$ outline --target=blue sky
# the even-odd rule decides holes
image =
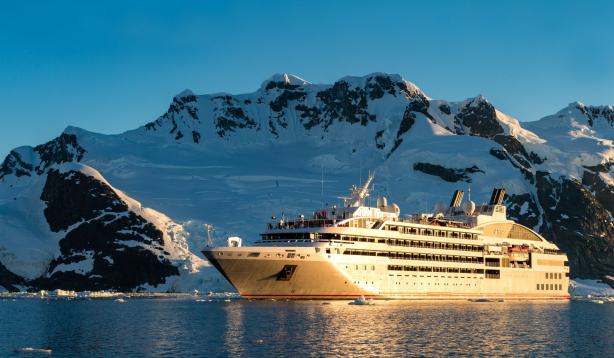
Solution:
[[[482,94],[503,111],[522,120],[535,120],[555,112],[576,99],[588,104],[614,104],[614,27],[611,20],[614,2],[548,1],[368,1],[219,1],[104,1],[16,1],[3,3],[0,18],[0,156],[4,157],[12,147],[38,144],[57,136],[68,124],[103,133],[117,133],[134,128],[156,118],[166,110],[173,96],[187,87],[200,94],[214,92],[244,93],[255,90],[264,79],[277,72],[290,72],[316,83],[331,82],[345,75],[362,75],[377,71],[399,73],[422,88],[430,97],[457,100]]]

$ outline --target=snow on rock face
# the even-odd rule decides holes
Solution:
[[[289,139],[294,140],[306,133],[316,140],[339,138],[335,129],[336,124],[345,123],[365,127],[379,119],[383,123],[389,120],[391,111],[404,110],[413,99],[426,97],[418,87],[404,80],[398,75],[375,73],[364,77],[345,77],[330,85],[314,85],[298,77],[286,74],[273,76],[268,80],[254,93],[239,95],[222,94],[197,96],[176,95],[168,111],[161,117],[133,133],[136,137],[143,137],[147,131],[171,137],[178,142],[200,143],[206,136],[209,141],[228,141],[233,137],[240,143],[243,136],[249,137],[251,142],[260,141],[268,142],[273,139]]]
[[[270,214],[308,215],[318,207],[346,194],[347,187],[357,182],[360,169],[376,171],[376,195],[386,195],[398,202],[404,212],[429,211],[436,201],[447,202],[454,189],[465,189],[470,182],[473,201],[486,201],[493,186],[505,186],[509,215],[552,240],[569,253],[572,276],[594,278],[612,274],[614,258],[611,226],[614,207],[613,155],[610,107],[591,107],[574,104],[554,115],[533,123],[521,122],[501,112],[482,96],[455,102],[431,99],[414,85],[398,75],[375,73],[363,77],[346,76],[331,84],[313,84],[290,74],[274,75],[252,93],[197,95],[187,90],[175,96],[167,112],[151,123],[120,135],[102,135],[75,128],[66,129],[63,145],[48,146],[55,154],[46,162],[34,148],[22,147],[11,153],[0,167],[0,210],[13,207],[12,198],[36,180],[36,168],[53,168],[42,162],[54,163],[64,185],[80,186],[63,176],[73,169],[82,173],[95,167],[87,175],[110,187],[105,178],[124,191],[112,189],[119,200],[111,216],[120,218],[118,212],[132,213],[160,230],[170,263],[178,263],[173,257],[183,257],[183,264],[174,264],[181,274],[168,276],[155,290],[182,289],[194,284],[204,287],[217,282],[215,276],[190,276],[183,273],[210,272],[198,250],[203,246],[202,222],[206,220],[217,228],[216,236],[240,235],[247,243],[256,239]],[[144,239],[161,246],[154,233],[143,235],[134,230],[141,222],[127,214],[121,217],[126,224],[115,232],[119,235],[137,235],[137,239],[123,240],[125,247],[140,248]],[[100,196],[83,205],[95,211],[60,220],[55,224],[70,231],[90,220],[103,220],[104,209],[95,205]],[[0,219],[0,227],[16,227],[29,220],[25,210],[11,210],[11,220]],[[84,256],[85,248],[66,255],[51,255],[66,260],[55,267],[71,267],[70,256]],[[0,261],[10,270],[18,265],[4,257],[0,240]],[[67,236],[65,231],[52,232],[47,226],[45,235],[55,235],[55,243]],[[68,161],[86,164],[80,169],[70,168]],[[109,255],[93,255],[108,263]],[[154,289],[153,284],[143,283],[139,288]],[[324,168],[324,197],[320,195]],[[156,210],[144,209],[139,202]]]
[[[213,281],[218,279],[209,264],[189,250],[183,228],[162,214],[147,208],[113,187],[95,169],[75,162],[81,159],[81,155],[71,156],[67,154],[83,152],[67,150],[65,144],[73,148],[78,148],[75,135],[64,135],[50,143],[33,149],[40,154],[28,164],[32,167],[27,175],[18,175],[15,170],[13,176],[2,178],[2,197],[11,196],[13,200],[0,200],[0,224],[7,235],[0,240],[0,285],[9,290],[16,290],[18,286],[49,289],[93,290],[110,289],[125,291],[137,289],[146,285],[153,290],[170,290],[182,282],[207,279]],[[20,152],[15,151],[5,161],[7,168],[16,168],[9,163]]]
[[[24,176],[30,176],[34,173],[39,175],[45,172],[46,169],[55,164],[59,164],[69,162],[80,161],[85,153],[85,150],[76,142],[76,135],[64,133],[55,139],[47,143],[32,148],[28,147],[23,147],[12,150],[0,166],[0,180],[8,175],[13,174],[17,177]]]
[[[72,170],[63,172],[51,168],[47,175],[47,180],[40,197],[47,204],[44,213],[51,230],[65,232],[64,236],[59,242],[61,254],[50,263],[47,276],[37,280],[35,284],[46,289],[61,288],[75,290],[100,289],[130,290],[145,282],[154,285],[163,283],[167,276],[178,275],[178,270],[170,261],[170,255],[165,249],[163,234],[157,227],[132,211],[108,185],[79,171]],[[124,242],[138,243],[125,245]]]

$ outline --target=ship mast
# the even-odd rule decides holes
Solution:
[[[348,205],[351,207],[358,207],[364,205],[364,200],[369,194],[369,186],[374,178],[374,175],[370,172],[367,181],[360,187],[353,186],[351,190],[350,204]]]
[[[207,238],[206,247],[213,247],[213,241],[211,236],[212,226],[211,224],[204,224],[205,229],[206,227],[207,233]]]

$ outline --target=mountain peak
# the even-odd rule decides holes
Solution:
[[[300,86],[308,84],[312,84],[310,82],[298,76],[292,74],[286,73],[278,73],[273,75],[263,82],[261,86],[263,88],[270,88],[269,83],[282,83],[287,85]]]
[[[468,99],[467,102],[469,106],[477,106],[481,104],[490,104],[490,103],[487,98],[483,95],[482,94],[478,94],[477,96]]]
[[[174,97],[179,98],[185,97],[192,96],[196,95],[189,89],[185,89]]]

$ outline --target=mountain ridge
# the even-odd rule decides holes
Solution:
[[[614,159],[611,106],[587,106],[574,102],[553,115],[534,122],[521,122],[503,113],[481,95],[460,101],[432,100],[415,85],[398,75],[375,73],[364,76],[346,76],[331,84],[312,84],[298,76],[274,75],[252,93],[199,95],[186,90],[174,97],[167,111],[157,119],[138,128],[115,135],[104,135],[69,126],[59,137],[42,146],[17,148],[10,153],[0,166],[0,213],[13,205],[10,199],[20,185],[29,190],[28,179],[46,175],[58,165],[78,163],[95,168],[118,187],[179,222],[208,222],[214,224],[222,235],[239,235],[254,240],[265,217],[262,213],[284,210],[297,213],[314,209],[326,199],[313,196],[320,191],[320,173],[327,172],[326,191],[333,196],[341,196],[345,187],[353,182],[359,167],[377,170],[379,194],[397,196],[406,210],[424,209],[424,203],[447,200],[447,193],[471,184],[475,198],[486,197],[492,186],[508,187],[506,202],[511,217],[543,234],[569,252],[573,277],[602,278],[614,275],[614,233],[612,219],[614,184],[610,170]],[[200,231],[201,238],[203,229],[191,224],[190,230]]]

